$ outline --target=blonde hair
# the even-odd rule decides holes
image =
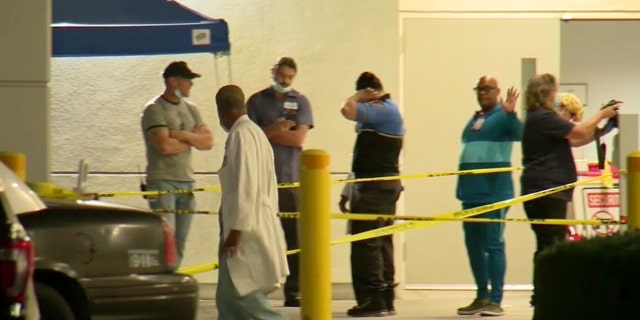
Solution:
[[[525,99],[527,111],[535,110],[541,108],[553,109],[553,103],[549,101],[549,96],[556,87],[556,78],[552,75],[547,73],[543,74],[537,75],[530,79],[525,94]]]
[[[579,98],[572,94],[565,94],[560,98],[559,105],[561,109],[566,109],[570,114],[575,115],[577,121],[581,121],[583,116],[584,110],[583,106],[580,101]]]

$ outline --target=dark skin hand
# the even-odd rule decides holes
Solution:
[[[241,231],[237,230],[231,230],[224,243],[222,249],[222,254],[223,254],[228,257],[232,257],[236,255],[237,253],[238,246],[241,236]]]
[[[339,204],[340,209],[342,213],[346,213],[350,212],[349,208],[347,208],[347,204],[349,201],[348,197],[341,195],[341,198]]]

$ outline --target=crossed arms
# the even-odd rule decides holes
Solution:
[[[174,130],[170,130],[165,127],[160,127],[152,129],[149,132],[151,139],[153,145],[158,152],[163,155],[171,155],[181,153],[188,150],[193,147],[199,150],[210,150],[213,146],[213,137],[209,129],[205,124],[201,124],[192,131]]]

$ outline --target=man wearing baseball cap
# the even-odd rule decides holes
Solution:
[[[175,61],[168,65],[162,75],[164,79],[165,88],[164,92],[147,103],[142,115],[141,123],[146,149],[147,164],[146,173],[146,190],[171,190],[194,189],[194,171],[192,165],[191,153],[192,147],[198,150],[210,150],[213,146],[213,136],[204,122],[196,106],[185,99],[189,95],[193,80],[201,75],[193,72],[184,61]],[[196,207],[193,193],[182,193],[147,197],[151,210],[172,210],[193,211]],[[185,245],[191,222],[192,215],[168,213],[163,215],[173,228],[178,256],[178,266],[184,257]]]

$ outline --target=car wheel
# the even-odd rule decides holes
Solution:
[[[36,282],[35,285],[36,297],[37,297],[41,320],[74,320],[75,317],[68,303],[61,294],[51,287],[45,284]]]

